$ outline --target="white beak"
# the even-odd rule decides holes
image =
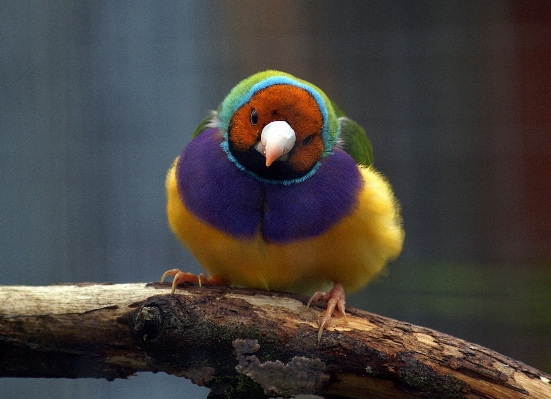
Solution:
[[[286,160],[285,155],[293,148],[296,139],[295,132],[287,122],[283,121],[273,121],[266,125],[262,131],[261,135],[261,139],[255,146],[256,150],[265,156],[266,160],[266,166],[269,167],[275,160]]]

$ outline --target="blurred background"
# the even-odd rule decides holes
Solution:
[[[215,108],[237,81],[269,67],[286,71],[320,86],[347,114],[366,128],[374,148],[375,166],[389,178],[402,205],[406,239],[402,256],[388,267],[387,274],[348,299],[348,305],[439,330],[498,351],[551,374],[551,76],[551,1],[464,1],[460,2],[398,1],[311,1],[193,1],[149,2],[1,1],[0,9],[0,284],[42,285],[69,282],[148,282],[157,280],[166,269],[176,267],[197,273],[201,270],[168,229],[165,216],[164,175],[207,111]],[[95,380],[0,379],[2,398],[87,398],[206,397],[209,389],[196,387],[183,378],[143,372],[136,377],[112,382]]]

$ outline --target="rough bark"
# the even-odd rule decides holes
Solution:
[[[0,377],[124,378],[139,371],[164,372],[189,378],[196,384],[211,387],[210,398],[237,397],[290,396],[301,394],[317,394],[325,397],[372,398],[551,398],[551,376],[493,351],[438,332],[348,307],[348,324],[341,318],[334,318],[332,325],[318,343],[316,321],[322,306],[305,307],[306,298],[282,293],[221,287],[185,287],[170,295],[166,284],[79,284],[41,287],[8,286],[0,287]]]

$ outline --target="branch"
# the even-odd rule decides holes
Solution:
[[[222,287],[186,287],[171,295],[167,284],[81,284],[38,287],[0,286],[0,377],[123,378],[140,371],[164,372],[188,378],[196,384],[211,387],[210,398],[276,396],[307,394],[353,398],[551,398],[551,376],[493,351],[438,332],[351,308],[348,309],[348,324],[341,318],[335,318],[331,327],[318,343],[316,321],[322,307],[305,308],[305,298],[283,293]]]

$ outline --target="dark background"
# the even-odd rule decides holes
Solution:
[[[403,253],[381,278],[348,299],[350,305],[433,328],[491,348],[551,373],[551,91],[551,3],[547,1],[513,1],[413,2],[405,1],[191,1],[187,2],[67,1],[0,1],[0,284],[39,285],[82,281],[145,282],[157,280],[165,269],[177,267],[197,273],[201,270],[173,236],[165,220],[164,174],[206,112],[215,108],[236,82],[258,71],[273,68],[286,71],[320,86],[347,114],[365,127],[374,146],[375,166],[389,178],[402,205],[406,237]],[[159,374],[143,373],[127,381],[14,379],[0,379],[2,398],[87,398],[206,397],[208,391],[180,378]]]

